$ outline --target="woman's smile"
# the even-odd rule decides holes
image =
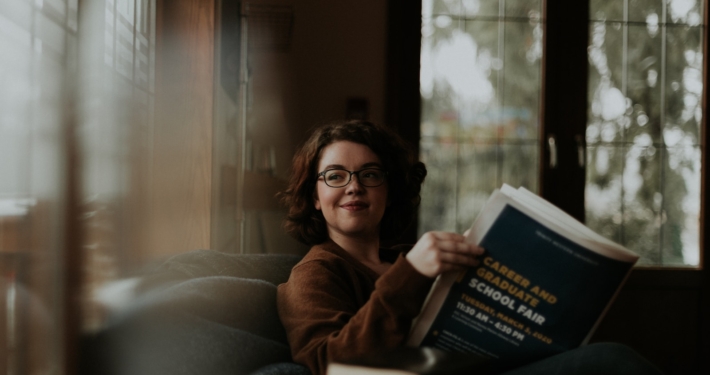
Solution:
[[[352,212],[364,210],[368,208],[370,204],[364,203],[366,202],[355,200],[357,201],[351,201],[341,205],[341,208]]]

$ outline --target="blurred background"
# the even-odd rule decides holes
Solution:
[[[78,359],[77,336],[101,328],[112,305],[124,301],[110,288],[133,279],[171,256],[195,249],[212,249],[230,253],[269,253],[304,254],[307,249],[283,233],[281,226],[285,211],[274,195],[285,187],[291,156],[313,126],[350,116],[387,124],[412,143],[429,168],[419,219],[402,241],[411,242],[428,229],[463,231],[470,225],[492,191],[503,183],[525,187],[544,196],[602,234],[641,254],[640,264],[598,334],[598,340],[612,339],[626,342],[673,373],[692,373],[710,351],[708,323],[703,318],[710,311],[704,253],[705,113],[707,70],[707,0],[599,0],[567,2],[559,0],[356,0],[339,1],[295,0],[3,0],[0,4],[0,334],[0,374],[73,374]]]

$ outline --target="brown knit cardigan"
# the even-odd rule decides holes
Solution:
[[[384,260],[390,259],[393,265],[381,276],[357,260],[335,243],[329,242],[313,247],[304,258],[293,268],[289,280],[278,287],[277,302],[279,315],[286,330],[294,361],[305,365],[316,375],[325,375],[328,362],[359,357],[364,354],[403,345],[410,329],[413,318],[419,313],[433,280],[417,272],[399,251],[381,250],[380,257]]]

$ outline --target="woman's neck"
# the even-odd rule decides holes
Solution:
[[[379,256],[379,237],[350,237],[335,233],[330,233],[330,239],[356,259],[367,265],[379,265],[381,262]]]

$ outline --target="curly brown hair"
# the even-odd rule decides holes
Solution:
[[[420,202],[420,190],[427,173],[425,165],[417,160],[411,148],[401,137],[388,128],[364,120],[346,120],[336,122],[317,128],[294,156],[290,180],[286,189],[278,195],[289,210],[284,226],[287,232],[304,244],[311,245],[323,243],[329,239],[325,218],[321,211],[315,209],[314,197],[317,180],[317,169],[322,150],[327,146],[338,141],[350,141],[368,146],[380,159],[387,173],[389,205],[386,209],[380,225],[380,240],[393,240],[400,236],[413,220]]]

